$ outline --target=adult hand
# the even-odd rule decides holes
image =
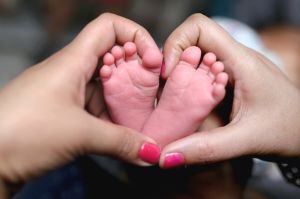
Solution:
[[[116,43],[122,44],[128,41],[132,41],[138,46],[139,54],[143,54],[148,47],[155,48],[160,52],[154,41],[145,29],[129,20],[110,14],[103,14],[86,26],[74,41],[53,56],[27,70],[3,89],[0,93],[0,176],[6,180],[12,182],[27,180],[66,163],[83,154],[91,153],[116,156],[127,161],[141,165],[145,165],[145,161],[153,163],[159,159],[159,151],[156,145],[147,145],[143,143],[156,143],[151,139],[146,137],[141,134],[127,128],[118,126],[97,118],[104,112],[104,107],[100,89],[97,89],[97,84],[90,81],[98,64],[98,59]]]
[[[244,155],[275,155],[289,157],[300,157],[300,125],[299,121],[300,115],[300,92],[285,76],[276,66],[260,54],[255,52],[236,42],[219,26],[211,20],[200,14],[195,14],[190,17],[170,35],[165,44],[164,49],[164,53],[166,68],[163,76],[167,77],[176,65],[183,50],[190,46],[196,45],[206,52],[214,52],[217,56],[225,65],[225,70],[229,74],[231,82],[234,88],[233,108],[231,116],[231,122],[227,125],[223,127],[208,131],[197,133],[177,141],[165,147],[162,153],[160,163],[163,168],[165,161],[170,165],[177,166],[181,164],[199,164],[218,161]]]

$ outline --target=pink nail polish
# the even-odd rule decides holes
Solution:
[[[166,154],[164,160],[163,164],[163,168],[167,168],[165,169],[177,167],[184,165],[185,160],[184,159],[183,155],[180,153],[168,153],[170,154]]]
[[[138,155],[140,159],[148,163],[153,164],[157,164],[159,162],[160,156],[160,150],[159,146],[156,145],[151,143],[144,143],[141,148]]]

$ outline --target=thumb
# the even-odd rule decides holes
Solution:
[[[211,131],[203,132],[199,132],[172,143],[168,145],[163,149],[160,162],[160,166],[163,168],[168,168],[192,164],[206,164],[233,158],[239,156],[246,155],[255,150],[255,140],[248,139],[254,136],[249,136],[251,131],[249,128],[242,127],[241,125],[230,125],[218,128]]]
[[[87,117],[83,133],[84,138],[79,147],[85,153],[91,153],[95,154],[113,156],[131,163],[136,164],[142,166],[147,166],[150,164],[157,164],[159,160],[160,156],[160,149],[152,139],[134,130],[124,127],[116,125],[106,121],[104,121],[89,115]]]

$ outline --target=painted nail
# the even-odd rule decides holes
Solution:
[[[139,155],[139,158],[144,161],[151,164],[157,164],[159,162],[160,156],[160,150],[159,146],[151,143],[144,143],[141,148],[138,155]]]
[[[164,160],[163,164],[163,168],[167,168],[166,169],[170,168],[179,167],[183,165],[184,165],[184,158],[182,154],[180,153],[168,153],[170,154],[166,154]]]

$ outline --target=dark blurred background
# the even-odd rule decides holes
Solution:
[[[111,12],[131,19],[139,23],[149,30],[158,43],[162,44],[166,38],[185,18],[193,13],[200,12],[210,16],[225,16],[233,18],[245,23],[256,29],[262,29],[268,27],[279,25],[300,26],[300,1],[296,0],[253,0],[249,1],[245,0],[40,0],[0,0],[0,61],[1,86],[18,72],[4,70],[4,68],[15,68],[19,72],[24,67],[28,66],[47,57],[70,41],[88,22],[104,12]]]
[[[300,0],[294,0],[173,0],[22,0],[0,0],[0,88],[18,74],[28,67],[44,59],[70,42],[87,23],[104,12],[111,12],[132,19],[146,28],[161,47],[168,35],[191,14],[199,12],[211,17],[215,16],[228,17],[239,21],[249,26],[254,33],[254,37],[259,38],[264,52],[274,55],[277,61],[286,67],[292,68],[284,72],[290,73],[290,77],[295,83],[299,83],[299,75],[293,72],[299,68],[300,39],[299,35],[300,17]],[[64,199],[89,198],[117,198],[128,193],[131,188],[119,183],[119,179],[126,179],[117,163],[108,159],[96,157],[84,157],[60,169],[56,170],[45,176],[35,180],[26,185],[23,189],[15,198],[39,198],[43,199],[60,198]],[[287,198],[292,199],[300,198],[300,189],[286,183],[276,165],[255,159],[251,177],[245,191],[244,198]],[[242,39],[248,32],[240,31],[237,37]],[[250,46],[255,42],[251,38],[245,38]],[[216,182],[223,176],[216,175]],[[229,28],[232,35],[236,33]],[[243,166],[239,170],[243,171]],[[221,193],[219,198],[223,198]]]

